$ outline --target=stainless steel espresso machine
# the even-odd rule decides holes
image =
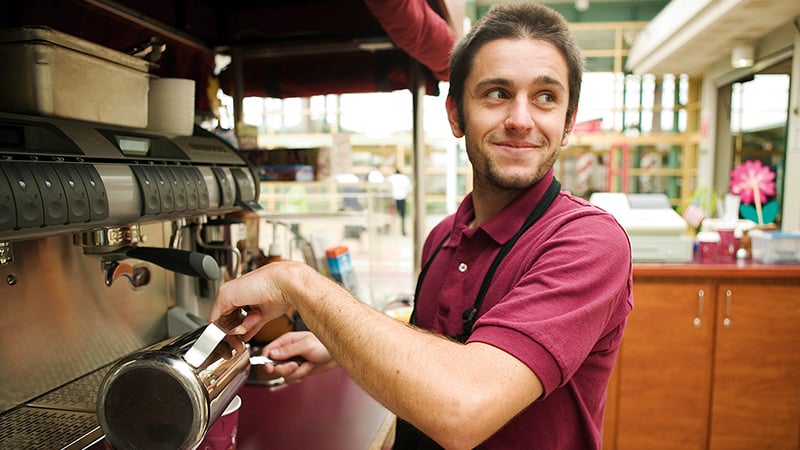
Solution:
[[[99,386],[110,365],[121,357],[204,325],[216,289],[223,280],[237,276],[242,260],[236,241],[244,236],[240,222],[230,219],[232,213],[258,208],[258,180],[241,154],[217,137],[196,127],[193,136],[169,136],[142,129],[42,116],[0,113],[0,448],[48,449],[89,447],[101,437],[95,406]]]

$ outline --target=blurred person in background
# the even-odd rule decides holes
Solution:
[[[388,180],[390,182],[392,189],[392,195],[394,199],[397,213],[400,219],[401,233],[403,236],[407,236],[405,223],[406,221],[406,197],[412,192],[412,185],[409,177],[402,173],[399,168],[396,168],[394,173],[389,175]]]

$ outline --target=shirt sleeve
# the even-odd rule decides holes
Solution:
[[[513,355],[531,368],[543,384],[546,395],[569,381],[591,353],[605,350],[600,347],[609,341],[601,338],[615,331],[632,307],[630,246],[626,234],[613,218],[606,214],[582,214],[545,227],[537,238],[526,241],[521,248],[515,248],[512,252],[524,252],[524,262],[516,267],[500,267],[493,283],[510,285],[510,289],[498,302],[487,307],[475,325],[470,341],[480,341],[497,347]]]

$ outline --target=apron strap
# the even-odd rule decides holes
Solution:
[[[493,261],[484,278],[472,308],[465,310],[462,314],[463,329],[461,334],[454,336],[459,342],[466,342],[478,317],[478,314],[497,268],[524,232],[530,228],[554,201],[561,189],[560,184],[554,177],[546,192],[517,232],[501,249]],[[398,417],[396,423],[396,439],[393,450],[442,450],[441,446],[406,421]],[[415,290],[414,305],[410,319],[410,324],[415,324],[419,294],[422,282],[433,261],[450,235],[449,232],[436,248],[418,276]]]
[[[453,337],[460,342],[466,342],[478,317],[478,313],[481,307],[494,275],[501,262],[508,254],[524,232],[528,230],[548,208],[561,190],[561,185],[554,177],[546,192],[518,231],[501,249],[493,261],[484,278],[472,308],[465,310],[462,314],[462,322],[463,326],[461,334]]]

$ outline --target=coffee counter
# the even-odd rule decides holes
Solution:
[[[394,430],[394,415],[374,400],[364,391],[340,368],[325,373],[308,377],[298,384],[269,387],[257,385],[247,385],[240,390],[242,404],[239,414],[238,450],[343,450],[379,450],[390,447]]]

